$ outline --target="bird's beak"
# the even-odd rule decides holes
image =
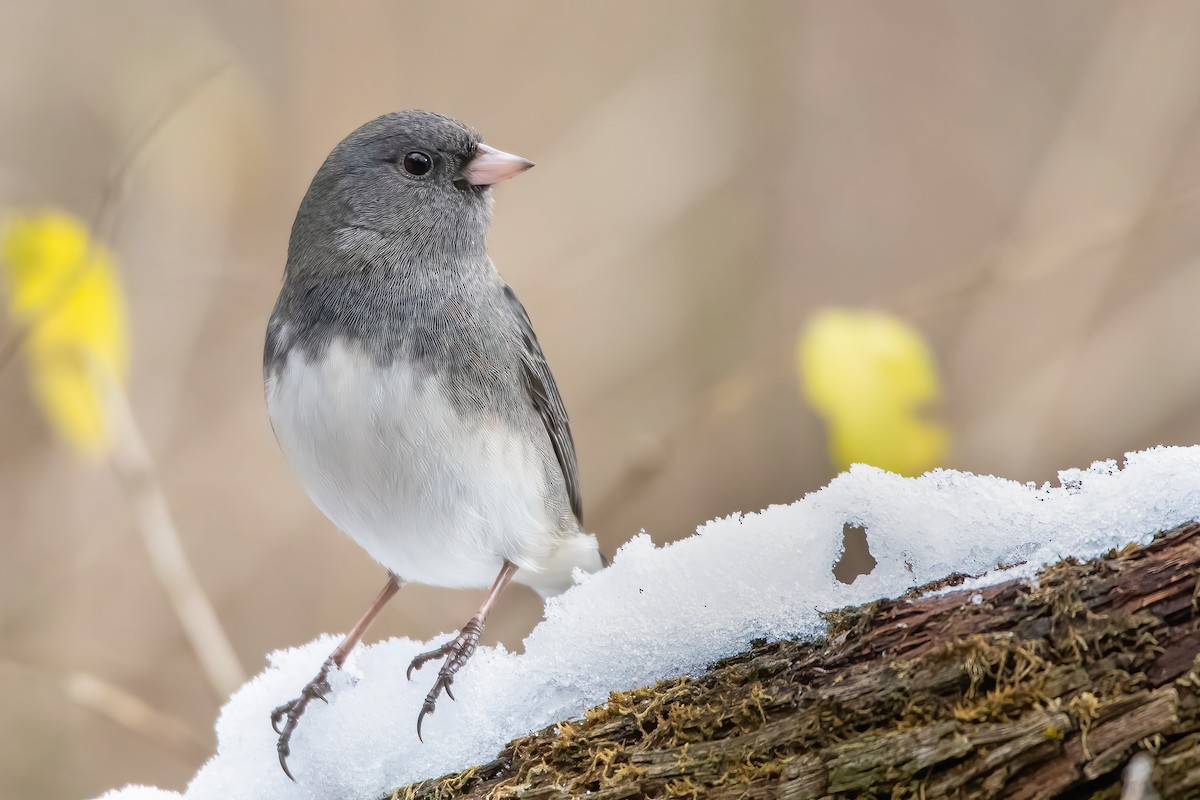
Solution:
[[[490,186],[512,177],[534,166],[534,163],[522,157],[501,151],[482,143],[478,147],[476,155],[469,160],[460,171],[460,177],[471,185],[482,186]]]

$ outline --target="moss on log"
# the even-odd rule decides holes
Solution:
[[[451,797],[548,800],[586,795],[597,800],[624,798],[972,798],[1117,800],[1121,793],[1121,770],[1133,753],[1146,749],[1155,755],[1154,784],[1164,798],[1200,797],[1200,525],[1161,534],[1147,547],[1131,547],[1082,564],[1070,559],[1043,570],[1036,581],[1015,580],[977,591],[932,592],[962,583],[960,575],[900,598],[831,614],[829,636],[823,641],[758,643],[742,654],[715,664],[701,677],[676,679],[614,695],[580,720],[566,722],[511,742],[492,762],[452,775],[396,789],[395,800],[444,800]]]

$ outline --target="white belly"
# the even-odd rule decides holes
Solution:
[[[376,560],[404,580],[450,587],[488,587],[505,559],[540,572],[560,539],[542,500],[546,481],[541,452],[511,434],[504,421],[481,415],[460,416],[446,398],[438,382],[401,363],[381,368],[368,357],[335,343],[312,365],[297,350],[291,353],[283,369],[267,382],[267,403],[272,424],[282,450],[318,508]]]

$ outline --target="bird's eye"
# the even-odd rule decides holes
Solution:
[[[406,154],[403,159],[403,168],[410,174],[416,176],[423,176],[432,170],[433,162],[430,156],[425,153],[418,151],[414,151]]]

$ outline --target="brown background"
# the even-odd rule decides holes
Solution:
[[[425,106],[469,121],[494,145],[531,157],[540,166],[499,190],[492,253],[529,308],[569,408],[576,433],[588,521],[609,552],[642,527],[664,542],[715,516],[794,500],[830,478],[821,426],[796,391],[794,339],[813,308],[832,304],[897,311],[929,336],[944,373],[952,466],[1030,481],[1153,444],[1190,444],[1200,439],[1200,362],[1192,345],[1193,307],[1200,294],[1200,4],[1147,2],[557,3],[232,2],[6,2],[0,3],[0,198],[7,210],[51,205],[90,217],[113,170],[147,124],[203,83],[137,157],[111,235],[130,297],[136,366],[130,392],[190,555],[248,671],[260,670],[267,651],[347,628],[382,580],[382,571],[312,508],[274,446],[262,403],[261,336],[279,281],[291,218],[314,170],[340,137],[379,112]],[[82,464],[52,438],[29,399],[21,363],[0,373],[0,798],[82,798],[131,780],[181,788],[210,747],[217,704],[151,571],[117,482],[106,466]],[[384,614],[372,635],[429,637],[462,624],[480,594],[413,587]],[[98,713],[80,692],[80,674],[126,690],[185,726],[200,743],[184,745]],[[506,597],[486,636],[516,647],[540,614],[535,597],[521,589]]]

